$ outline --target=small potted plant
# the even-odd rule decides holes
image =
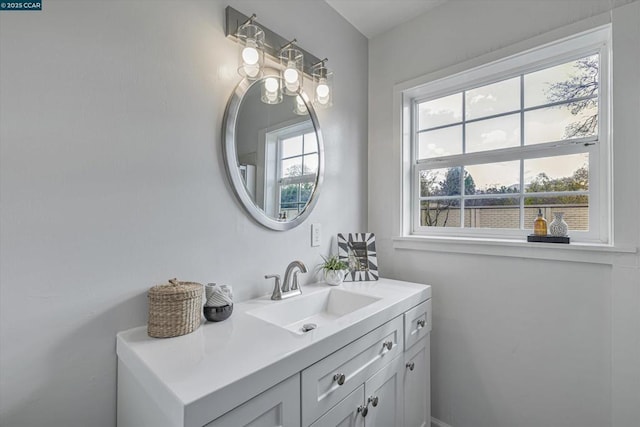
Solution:
[[[323,270],[325,280],[327,284],[334,286],[340,285],[343,282],[344,278],[349,271],[348,264],[345,262],[339,259],[337,255],[333,255],[328,258],[322,256],[324,262],[318,266]]]

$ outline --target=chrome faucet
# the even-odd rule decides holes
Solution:
[[[275,284],[271,299],[274,300],[280,300],[299,295],[302,293],[298,280],[298,273],[307,273],[307,269],[305,265],[302,261],[297,260],[290,263],[286,269],[282,286],[280,284],[280,276],[276,274],[272,275],[265,275],[265,279],[275,278]],[[300,271],[293,271],[297,269]]]

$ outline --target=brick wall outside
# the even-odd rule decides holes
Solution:
[[[519,228],[519,206],[486,206],[465,209],[465,227],[470,228]],[[524,220],[525,228],[533,228],[533,223],[537,216],[538,209],[542,209],[543,215],[549,224],[553,221],[553,212],[564,212],[564,219],[570,230],[588,230],[588,205],[526,205],[524,213]],[[460,223],[460,208],[450,208],[447,216],[447,212],[440,212],[437,226],[458,227]],[[421,213],[421,220],[424,225],[428,209],[422,208]]]

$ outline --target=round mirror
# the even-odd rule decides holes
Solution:
[[[237,86],[228,103],[223,124],[223,145],[226,170],[236,196],[253,219],[269,228],[282,231],[290,229],[302,223],[310,213],[317,201],[324,168],[323,141],[315,112],[305,93],[300,91],[296,96],[281,95],[282,80],[275,75],[269,75],[252,82],[245,79]]]

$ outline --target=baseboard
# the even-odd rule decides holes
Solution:
[[[453,427],[437,419],[432,417],[431,420],[431,427]]]

